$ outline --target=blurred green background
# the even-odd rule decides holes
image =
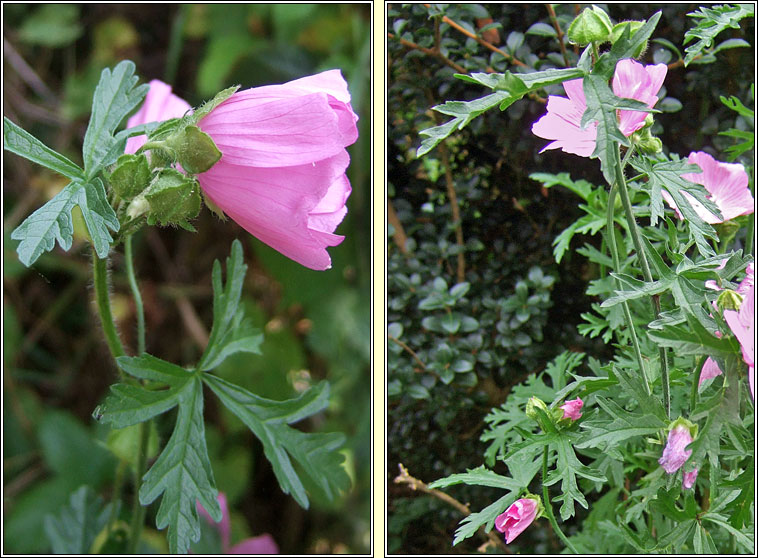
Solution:
[[[299,428],[346,433],[348,441],[344,449],[354,488],[335,502],[314,500],[307,511],[281,492],[259,441],[238,421],[208,396],[205,411],[209,451],[218,487],[227,494],[232,512],[232,544],[249,535],[271,533],[283,553],[367,553],[370,548],[370,66],[370,4],[191,5],[169,4],[4,4],[4,115],[78,163],[94,89],[102,69],[126,58],[134,61],[142,83],[157,78],[173,84],[174,92],[195,106],[232,83],[248,87],[286,81],[332,68],[340,68],[349,84],[360,133],[359,141],[348,149],[352,158],[348,173],[353,188],[347,217],[336,231],[347,239],[330,251],[334,266],[327,272],[314,272],[294,263],[253,238],[232,221],[222,222],[205,210],[194,223],[197,234],[169,228],[148,228],[135,235],[136,267],[146,305],[147,351],[179,364],[193,363],[202,351],[212,317],[211,265],[214,259],[225,259],[235,237],[243,241],[248,269],[242,301],[265,337],[262,356],[241,354],[227,360],[217,373],[266,398],[287,399],[323,378],[333,387],[329,410]],[[4,550],[9,553],[37,553],[50,551],[43,529],[44,516],[58,511],[77,487],[88,482],[107,500],[111,495],[116,459],[103,444],[108,432],[95,425],[90,415],[118,377],[91,307],[89,247],[79,233],[68,254],[57,248],[41,257],[32,270],[20,265],[9,233],[30,213],[65,187],[65,180],[12,154],[4,154],[4,283],[3,314]],[[135,319],[120,248],[114,253],[112,274],[114,310],[123,339],[132,351],[135,346]],[[156,506],[150,507],[146,533],[154,551],[165,551],[162,534],[154,531]],[[165,442],[170,426],[159,421],[157,429]],[[131,487],[128,480],[124,494],[131,503]]]

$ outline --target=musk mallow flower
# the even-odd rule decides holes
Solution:
[[[582,415],[581,410],[583,406],[583,402],[580,397],[573,400],[567,401],[559,408],[563,410],[563,419],[570,419],[574,421],[579,419]]]
[[[339,70],[330,70],[283,84],[259,87],[236,92],[198,122],[198,127],[211,137],[222,154],[221,159],[210,169],[197,176],[200,186],[211,201],[250,233],[282,254],[311,269],[324,270],[332,266],[326,248],[340,244],[345,238],[333,233],[347,212],[346,201],[352,190],[345,172],[350,159],[345,147],[355,142],[358,136],[356,122],[358,118],[352,109],[347,85]]]
[[[539,152],[549,149],[561,149],[565,152],[587,157],[591,156],[595,148],[597,133],[597,122],[590,122],[585,129],[581,127],[581,120],[587,106],[581,79],[565,81],[563,86],[568,98],[550,95],[547,104],[547,113],[532,125],[532,131],[535,135],[552,141]],[[630,58],[618,61],[612,83],[613,92],[618,97],[634,99],[644,103],[651,108],[655,105],[658,99],[657,94],[661,87],[667,71],[667,65],[661,64],[643,66]],[[618,110],[619,129],[627,137],[644,127],[647,113],[639,111],[625,110]]]
[[[666,473],[670,474],[674,473],[682,467],[692,453],[692,450],[686,448],[693,440],[693,433],[697,434],[697,427],[682,417],[673,422],[670,428],[665,446],[661,457],[658,461]]]
[[[718,218],[687,192],[682,192],[700,218],[710,224],[714,224],[728,221],[736,217],[753,213],[754,209],[754,200],[748,186],[748,177],[743,165],[735,163],[727,163],[715,160],[711,155],[705,152],[699,151],[690,153],[688,163],[697,165],[702,169],[703,173],[686,173],[681,175],[684,179],[704,186],[707,192],[706,197],[715,203],[722,214],[722,218]],[[674,209],[680,219],[683,217],[670,194],[663,189],[662,195],[667,204]]]
[[[222,518],[220,522],[216,523],[200,503],[199,500],[196,504],[199,516],[212,526],[217,529],[221,539],[222,551],[225,554],[243,554],[247,555],[268,554],[278,554],[279,550],[278,546],[271,535],[267,533],[259,536],[246,539],[235,545],[230,547],[231,520],[226,496],[223,492],[219,492],[217,499],[222,512]]]
[[[517,500],[495,519],[495,527],[499,532],[504,533],[506,544],[509,544],[529,526],[543,511],[541,500],[538,496],[529,495],[529,496]]]
[[[357,116],[352,109],[347,85],[339,70],[330,70],[283,84],[258,87],[236,92],[197,122],[198,128],[212,139],[222,156],[209,170],[199,173],[196,177],[208,200],[250,233],[282,254],[311,269],[324,270],[332,266],[326,248],[340,244],[345,238],[333,233],[347,214],[346,201],[351,192],[351,186],[345,173],[350,158],[345,148],[357,140]],[[183,116],[190,106],[171,93],[170,85],[154,80],[141,110],[130,119],[128,126]],[[127,143],[127,152],[134,152],[146,142],[144,136],[138,136]]]

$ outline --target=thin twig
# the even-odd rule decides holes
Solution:
[[[567,56],[565,45],[563,39],[564,36],[559,24],[554,10],[551,4],[547,3],[546,6],[552,23],[556,31],[559,42],[560,47],[566,67],[570,66]]]
[[[457,280],[460,284],[465,281],[465,262],[464,253],[465,247],[463,237],[462,227],[459,206],[456,193],[450,164],[449,151],[444,141],[439,144],[442,162],[444,169],[447,193],[450,201],[453,221],[455,226],[455,231],[456,243],[460,249],[457,255]]]
[[[8,40],[4,38],[3,43],[4,51],[3,56],[27,85],[40,97],[48,104],[54,107],[58,106],[58,100],[55,95],[15,49]]]
[[[403,227],[394,209],[391,199],[388,198],[387,203],[387,210],[388,216],[387,218],[388,224],[392,225],[394,230],[393,235],[393,240],[402,254],[407,254],[406,242],[407,238]]]
[[[394,342],[400,346],[414,358],[424,371],[427,371],[426,367],[422,360],[418,356],[408,345],[396,338],[388,334],[388,339]]]
[[[468,516],[472,513],[469,507],[443,492],[435,489],[431,489],[422,481],[411,476],[401,462],[398,466],[401,473],[394,479],[395,484],[407,485],[411,490],[423,492],[439,499],[461,512],[464,516]],[[510,551],[501,538],[497,536],[494,532],[490,531],[486,535],[489,541],[509,553]],[[484,529],[483,525],[480,530]]]

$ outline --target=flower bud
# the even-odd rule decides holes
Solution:
[[[183,128],[165,140],[166,145],[175,153],[177,161],[188,173],[197,174],[208,171],[221,157],[221,152],[209,135],[200,130],[197,126],[190,125]]]
[[[639,151],[645,154],[655,154],[662,151],[662,143],[660,139],[652,135],[649,127],[645,127],[633,134],[632,139]]]
[[[696,467],[693,471],[687,472],[683,472],[683,478],[682,485],[683,489],[687,490],[692,488],[697,478],[698,472],[699,472]]]
[[[612,29],[612,23],[607,13],[600,8],[593,5],[591,9],[587,8],[573,20],[568,29],[567,35],[570,42],[583,46],[593,42],[600,43],[606,42],[610,40]]]
[[[581,410],[583,406],[583,402],[580,397],[575,399],[576,400],[566,401],[563,405],[559,406],[563,413],[562,419],[568,419],[572,421],[578,420],[582,415]]]
[[[730,289],[721,291],[717,299],[717,305],[723,310],[731,310],[738,311],[742,303],[743,299],[742,295]]]
[[[504,512],[495,519],[495,528],[500,532],[504,533],[506,544],[509,544],[531,524],[535,519],[543,514],[544,508],[540,497],[535,495],[527,494],[527,496],[519,499],[515,502]]]
[[[144,155],[125,154],[119,157],[113,170],[108,177],[111,187],[118,197],[126,200],[130,200],[145,190],[150,183],[151,175],[147,159]]]
[[[624,32],[625,28],[629,27],[629,37],[633,36],[635,32],[646,23],[643,21],[639,21],[633,20],[631,21],[627,21],[621,22],[613,26],[610,39],[612,43],[616,43],[620,39]],[[639,58],[646,50],[649,42],[646,40],[637,48],[633,54],[633,58]]]
[[[153,224],[157,222],[162,225],[177,224],[185,228],[191,227],[187,221],[197,216],[201,207],[201,202],[198,183],[196,179],[188,176],[176,170],[170,168],[161,170],[144,195],[150,207],[150,211],[148,215],[148,223]]]
[[[698,427],[686,419],[680,417],[670,424],[666,445],[663,451],[662,456],[658,461],[666,473],[671,474],[680,469],[691,455],[693,451],[686,448],[694,439],[697,434]]]
[[[526,415],[531,419],[539,422],[539,414],[535,410],[535,408],[538,408],[548,415],[549,411],[545,403],[539,398],[533,395],[528,401],[526,407]]]

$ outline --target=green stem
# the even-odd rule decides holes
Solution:
[[[615,239],[614,220],[614,207],[617,190],[616,185],[612,185],[608,196],[607,219],[607,243],[610,249],[613,261],[613,265],[614,269],[617,273],[621,271],[620,260],[618,255],[618,251]],[[627,301],[623,301],[622,304],[625,320],[630,333],[633,349],[642,375],[644,379],[644,383],[648,394],[651,393],[648,376],[644,364],[639,343],[634,326],[631,313]],[[614,283],[617,288],[621,288],[618,282],[615,278]]]
[[[128,235],[124,240],[125,256],[127,276],[135,303],[136,316],[137,320],[138,346],[138,354],[143,354],[145,351],[145,329],[144,308],[142,298],[136,278],[133,261],[132,240],[132,235]]]
[[[99,258],[93,248],[92,254],[93,262],[93,278],[96,300],[98,311],[108,347],[114,359],[121,356],[125,356],[125,352],[117,331],[111,310],[108,288],[108,284],[107,257],[103,259]]]
[[[139,451],[135,471],[135,493],[133,502],[132,521],[130,528],[129,554],[135,554],[144,523],[145,507],[140,504],[139,495],[146,466],[150,421],[141,422],[139,432]],[[127,275],[135,304],[137,320],[137,335],[138,353],[142,355],[145,351],[145,330],[144,307],[134,268],[132,244],[132,234],[124,238],[125,259]]]
[[[754,227],[755,225],[752,219],[748,221],[747,231],[747,235],[745,245],[745,254],[752,254],[753,249],[754,233]]]
[[[116,471],[112,496],[111,499],[111,508],[107,525],[106,531],[110,533],[117,517],[117,505],[120,499],[121,489],[123,485],[124,475],[124,470],[126,466],[126,462],[122,460],[119,460]]]
[[[649,265],[642,246],[640,235],[633,212],[620,158],[620,151],[617,143],[615,153],[616,180],[624,209],[629,229],[645,281],[649,283],[653,281]],[[665,347],[659,347],[661,376],[664,404],[667,416],[670,416],[670,399],[668,366]],[[655,319],[659,317],[661,309],[658,295],[652,295],[652,300]]]
[[[547,474],[548,452],[548,446],[546,445],[543,450],[542,482],[543,492],[543,503],[546,514],[555,532],[573,554],[579,554],[577,550],[561,530],[552,511],[552,506],[550,501],[548,487],[546,483]]]

